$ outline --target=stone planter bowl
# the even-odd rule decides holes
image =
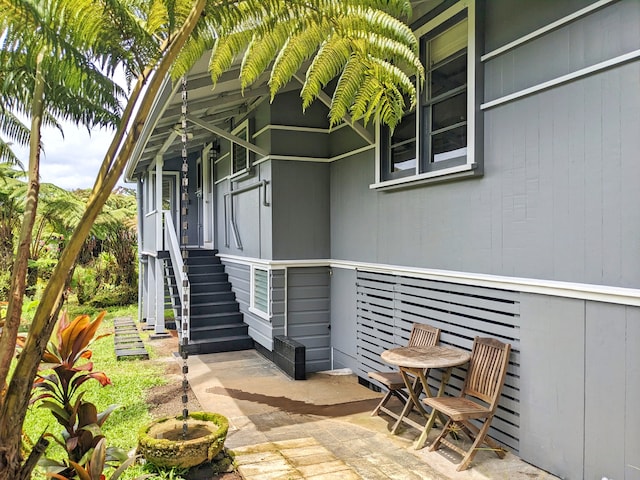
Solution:
[[[187,425],[188,429],[188,435],[186,439],[182,438],[183,416],[167,417],[156,420],[142,430],[139,435],[137,451],[149,462],[161,467],[171,467],[190,468],[212,460],[223,448],[228,430],[228,419],[220,414],[203,412],[193,412],[188,415]]]

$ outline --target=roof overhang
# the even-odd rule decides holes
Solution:
[[[242,89],[239,77],[239,65],[235,65],[221,76],[214,88],[207,68],[210,52],[207,52],[194,66],[187,75],[187,100],[189,147],[194,150],[199,150],[214,139],[216,129],[228,131],[232,119],[241,119],[261,101],[269,96],[268,75],[264,75],[248,88]],[[125,168],[124,179],[128,182],[135,182],[138,177],[150,167],[159,156],[169,158],[181,156],[182,85],[180,81],[172,82],[168,76],[160,88],[133,152]]]

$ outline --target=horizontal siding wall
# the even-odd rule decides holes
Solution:
[[[357,343],[358,375],[366,379],[368,371],[381,370],[392,370],[391,366],[382,362],[380,355],[384,350],[407,344],[411,328],[413,323],[427,323],[442,330],[440,344],[470,350],[475,336],[492,337],[511,344],[512,350],[509,367],[498,412],[492,423],[490,435],[517,453],[519,446],[520,336],[520,323],[518,293],[506,291],[406,277],[397,275],[358,271],[357,276]],[[447,391],[451,394],[458,394],[465,378],[465,368],[454,368]],[[431,386],[437,387],[441,372],[432,370]]]
[[[287,279],[287,335],[306,346],[306,372],[315,372],[331,369],[330,332],[330,288],[329,270],[326,266],[318,268],[289,268]]]

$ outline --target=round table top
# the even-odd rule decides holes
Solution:
[[[401,347],[395,348],[382,352],[381,357],[385,362],[401,367],[416,368],[426,369],[427,368],[446,368],[461,365],[469,361],[471,357],[471,353],[467,351],[455,348],[442,346],[412,346],[408,347]]]

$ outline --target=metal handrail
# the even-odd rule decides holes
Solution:
[[[181,324],[181,332],[182,338],[190,339],[190,323],[189,319],[190,311],[190,284],[184,262],[181,253],[180,246],[171,214],[169,210],[163,210],[164,220],[165,247],[169,252],[177,286],[180,292],[181,314],[180,320]]]

